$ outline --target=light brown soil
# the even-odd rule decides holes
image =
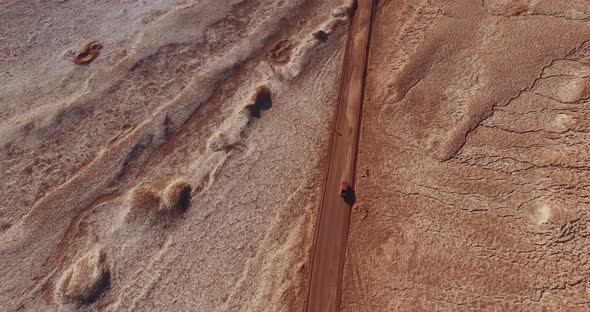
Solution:
[[[310,250],[336,100],[349,17],[338,13],[347,10],[341,1],[90,1],[13,1],[0,3],[0,173],[0,302],[2,311],[285,311],[302,309],[305,298]],[[269,61],[268,54],[279,41],[287,39],[291,46],[283,51],[281,64]],[[100,53],[91,52],[93,59],[83,63],[76,57],[93,41],[101,45]],[[261,90],[266,90],[254,115],[248,107]],[[313,33],[326,32],[326,40],[317,40]]]
[[[353,213],[344,277],[342,311],[590,311],[589,201],[590,155],[588,148],[590,117],[587,107],[590,103],[590,4],[585,1],[464,1],[379,1],[371,47],[358,159],[357,204]]]
[[[328,161],[328,154],[352,1],[259,0],[97,1],[6,1],[0,4],[0,311],[302,311],[308,291],[311,247]],[[378,0],[371,41],[356,176],[357,203],[353,209],[342,287],[342,311],[590,311],[589,213],[590,123],[590,4],[584,0],[552,1],[522,0]]]

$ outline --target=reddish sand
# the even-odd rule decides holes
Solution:
[[[371,44],[357,167],[357,202],[352,218],[343,284],[342,311],[590,311],[589,210],[590,151],[588,147],[590,123],[590,4],[586,1],[409,1],[378,1]]]

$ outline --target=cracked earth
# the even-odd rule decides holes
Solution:
[[[123,1],[6,1],[0,2],[0,306],[0,311],[303,311],[308,288],[311,251],[328,159],[328,155],[353,1],[256,0],[206,1],[177,0]],[[342,284],[342,311],[590,311],[590,148],[590,2],[583,0],[544,1],[540,0],[378,0],[371,36],[358,151],[356,190]]]
[[[349,20],[350,2],[334,1],[114,1],[5,1],[0,4],[0,134],[0,250],[0,311],[287,311],[303,307],[311,242],[333,114]]]
[[[588,311],[590,307],[589,219],[590,197],[590,150],[588,146],[590,123],[590,3],[583,1],[487,1],[379,1],[376,13],[369,63],[359,151],[357,203],[352,220],[343,290],[343,311]]]

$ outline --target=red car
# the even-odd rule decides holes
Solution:
[[[340,187],[340,195],[348,205],[353,206],[356,200],[356,197],[353,189],[348,182],[344,181],[342,181]]]

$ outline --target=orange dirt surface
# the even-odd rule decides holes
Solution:
[[[590,5],[587,1],[378,1],[371,43],[357,165],[357,201],[352,216],[343,283],[342,311],[590,311],[590,214],[590,172],[590,151],[588,147],[590,122]]]

